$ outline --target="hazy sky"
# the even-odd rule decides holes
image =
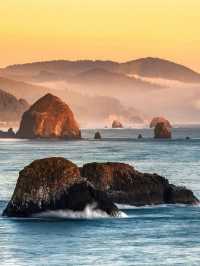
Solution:
[[[11,64],[42,60],[61,59],[108,59],[124,61],[140,57],[153,56],[170,59],[187,65],[200,72],[200,0],[2,0],[0,6],[0,66]]]

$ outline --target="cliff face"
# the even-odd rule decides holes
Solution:
[[[47,94],[31,106],[29,110],[24,113],[22,119],[19,130],[17,136],[21,138],[54,138],[73,139],[77,139],[81,138],[81,133],[77,123],[74,117],[73,113],[67,104],[57,97],[51,94]]]
[[[29,105],[24,99],[19,99],[19,100],[11,94],[8,93],[2,90],[0,90],[0,120],[3,121],[7,122],[14,121],[12,122],[20,120],[23,113],[28,109]]]

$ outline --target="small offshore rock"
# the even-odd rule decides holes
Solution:
[[[95,139],[102,139],[102,137],[99,131],[95,133],[94,138]]]
[[[16,136],[16,135],[13,129],[11,128],[9,128],[8,131],[0,131],[0,138],[15,138]]]

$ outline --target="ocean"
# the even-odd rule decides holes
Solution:
[[[94,265],[114,265],[118,266],[131,265],[200,265],[200,206],[168,205],[133,207],[120,205],[123,216],[116,218],[107,217],[100,212],[95,212],[89,205],[83,213],[66,212],[62,211],[29,219],[0,217],[0,266],[39,266]],[[154,140],[152,129],[100,129],[103,140],[93,140],[95,129],[82,130],[83,141],[57,141],[0,139],[0,213],[4,209],[13,192],[19,172],[26,165],[36,159],[54,156],[62,156],[74,162],[80,166],[88,162],[98,162],[113,161],[129,163],[134,166],[137,170],[152,173],[157,173],[168,178],[171,183],[186,186],[194,191],[195,195],[200,198],[200,127],[182,128],[173,128],[173,140]],[[143,139],[137,141],[137,136],[141,132]],[[189,136],[189,140],[184,139]]]

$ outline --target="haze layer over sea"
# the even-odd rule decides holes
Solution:
[[[200,206],[195,207],[179,205],[146,206],[138,208],[127,206],[119,206],[125,214],[120,218],[109,218],[100,213],[95,213],[90,205],[84,212],[76,214],[71,212],[59,212],[28,219],[0,218],[0,265],[7,266],[28,266],[48,265],[52,266],[81,265],[115,265],[119,266],[130,265],[200,265]],[[35,159],[53,156],[62,156],[73,161],[80,166],[87,162],[119,161],[131,164],[138,170],[153,173],[155,172],[168,178],[171,183],[186,186],[194,191],[200,199],[200,127],[193,128],[177,128],[173,130],[173,140],[154,140],[152,131],[148,129],[119,129],[113,130],[105,129],[100,130],[103,139],[99,141],[93,140],[95,130],[83,130],[82,134],[84,139],[79,141],[44,141],[16,140],[0,139],[0,213],[4,208],[13,192],[17,179],[20,170]],[[141,132],[143,139],[137,141],[137,136]],[[189,136],[189,140],[184,139]]]

